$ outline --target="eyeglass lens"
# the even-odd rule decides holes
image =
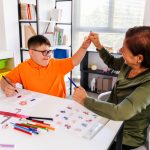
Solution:
[[[50,55],[52,51],[50,50],[46,51],[44,51],[42,52],[43,56],[49,56]]]

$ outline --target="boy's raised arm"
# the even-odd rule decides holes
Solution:
[[[91,43],[91,41],[88,37],[82,44],[80,48],[78,50],[72,57],[73,65],[76,66],[79,64],[80,64],[80,63],[85,55],[86,53],[87,48],[88,48]]]

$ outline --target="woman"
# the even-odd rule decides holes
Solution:
[[[130,28],[126,33],[122,48],[120,50],[122,57],[118,58],[114,58],[101,44],[97,34],[93,33],[90,34],[90,38],[99,53],[100,56],[103,60],[108,66],[110,68],[120,71],[117,81],[114,86],[110,96],[106,102],[102,101],[98,101],[88,96],[86,92],[82,87],[76,88],[73,95],[73,99],[91,110],[102,116],[113,120],[124,121],[123,142],[123,150],[127,150],[135,148],[140,146],[144,144],[146,139],[146,131],[148,126],[150,122],[150,27],[144,26]]]

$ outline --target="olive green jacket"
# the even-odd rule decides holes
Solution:
[[[132,78],[128,78],[128,74],[131,69],[128,65],[125,64],[123,58],[114,58],[107,50],[103,49],[99,51],[99,53],[104,62],[111,68],[115,70],[120,70],[116,83],[114,86],[111,94],[107,101],[97,101],[91,97],[87,97],[84,105],[88,108],[101,116],[114,120],[123,121],[125,120],[124,124],[123,143],[124,144],[132,146],[139,146],[143,145],[146,139],[146,131],[148,126],[150,122],[150,69]]]

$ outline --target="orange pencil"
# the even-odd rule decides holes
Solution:
[[[31,124],[32,124],[39,127],[45,128],[49,130],[53,130],[54,132],[55,128],[51,127],[48,125],[47,125],[40,123],[35,123],[31,122]]]

